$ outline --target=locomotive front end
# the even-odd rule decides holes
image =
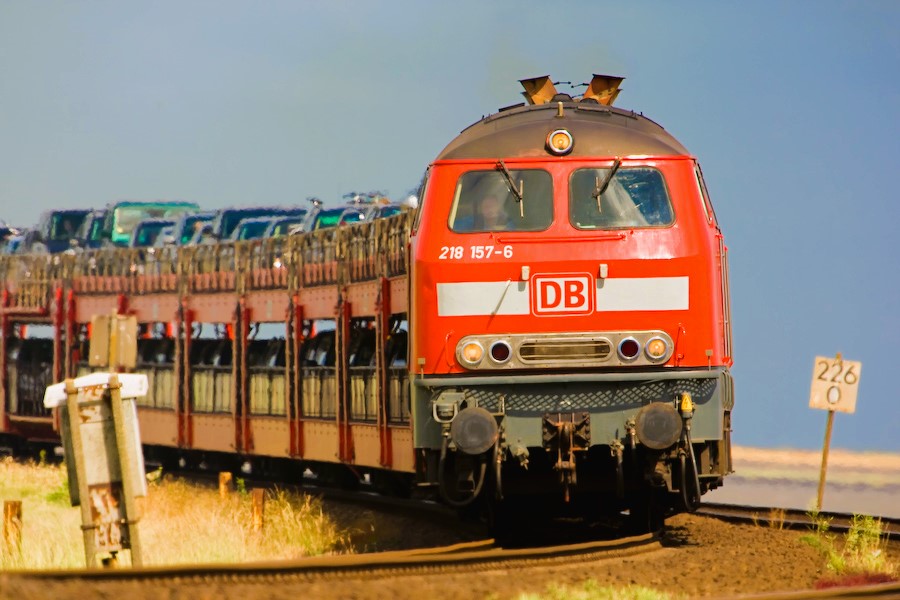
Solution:
[[[719,485],[731,469],[729,435],[733,395],[725,247],[697,163],[673,137],[647,118],[609,106],[619,80],[596,76],[580,101],[555,91],[547,78],[524,81],[529,103],[484,118],[461,133],[429,168],[411,241],[411,391],[419,483],[439,486],[444,501],[459,506],[511,498],[542,498],[609,514],[627,510],[657,520],[672,509],[693,509],[704,492]]]

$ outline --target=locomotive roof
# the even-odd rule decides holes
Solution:
[[[546,103],[531,105],[518,105],[487,116],[465,129],[438,155],[437,159],[488,159],[504,157],[548,157],[545,141],[549,133],[558,129],[567,129],[574,139],[574,146],[568,157],[621,157],[639,155],[661,156],[670,155],[689,155],[687,149],[662,127],[653,121],[635,112],[604,105],[590,100],[575,101],[563,94]]]

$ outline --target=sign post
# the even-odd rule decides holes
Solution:
[[[834,358],[816,357],[812,379],[809,408],[828,410],[828,414],[817,495],[816,510],[820,511],[822,507],[830,442],[835,412],[854,413],[862,362],[854,361],[845,361],[839,352]]]
[[[45,406],[61,410],[61,436],[63,443],[72,505],[81,507],[86,566],[95,567],[98,556],[106,567],[117,564],[117,552],[128,549],[130,553],[132,566],[141,566],[140,542],[137,527],[139,515],[134,498],[146,496],[146,480],[138,426],[135,397],[147,395],[147,375],[95,373],[49,386],[45,394]]]

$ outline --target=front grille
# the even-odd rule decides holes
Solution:
[[[594,340],[545,340],[525,340],[519,347],[518,351],[520,360],[524,363],[568,362],[603,361],[607,359],[611,352],[611,345],[609,341],[604,339]]]
[[[490,411],[499,411],[501,395],[507,413],[524,415],[558,412],[626,410],[637,409],[653,401],[672,401],[683,392],[690,392],[694,402],[701,406],[710,401],[717,392],[719,378],[620,382],[583,382],[527,384],[508,386],[468,386],[463,389],[466,397],[476,400],[478,405]]]

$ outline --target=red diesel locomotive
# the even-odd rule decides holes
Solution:
[[[558,93],[547,77],[523,81],[529,103],[489,115],[462,132],[430,166],[411,240],[411,373],[415,447],[430,449],[444,499],[455,504],[470,502],[487,489],[498,498],[552,496],[614,510],[649,510],[653,519],[672,507],[691,508],[731,470],[729,439],[732,392],[726,251],[697,162],[666,130],[640,115],[610,107],[621,79],[595,76],[580,101]]]
[[[557,92],[547,77],[522,81],[528,103],[499,110],[467,128],[444,149],[425,173],[417,210],[374,222],[282,238],[143,252],[108,248],[78,255],[3,257],[0,266],[4,289],[0,318],[0,433],[10,446],[25,440],[53,442],[52,416],[38,403],[46,383],[96,370],[88,359],[89,323],[97,313],[133,317],[141,326],[136,371],[148,374],[151,392],[138,402],[141,433],[147,459],[225,469],[238,465],[433,493],[455,507],[487,507],[498,522],[519,508],[609,516],[627,515],[639,526],[656,526],[668,512],[691,509],[731,471],[730,424],[733,396],[726,249],[696,159],[659,125],[636,113],[612,107],[621,78],[595,76],[579,99]],[[47,340],[20,336],[22,324],[49,324]],[[256,331],[262,323],[283,323],[282,334],[263,339]]]

